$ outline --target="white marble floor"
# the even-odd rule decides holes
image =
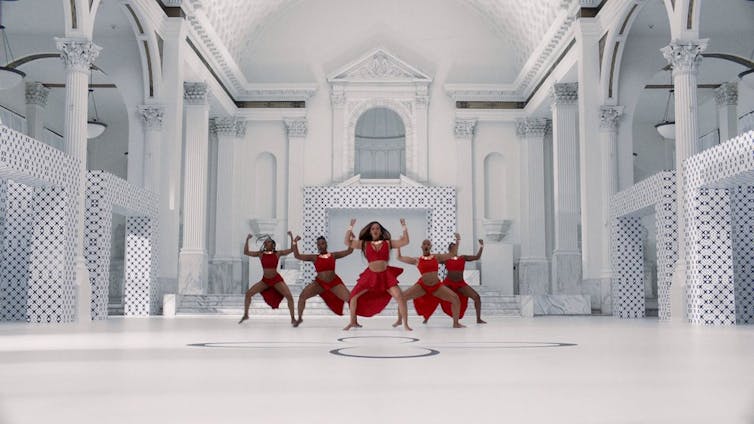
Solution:
[[[655,320],[620,320],[608,317],[489,318],[489,324],[454,331],[443,316],[425,326],[412,317],[413,333],[390,329],[390,318],[363,319],[364,328],[349,332],[341,331],[344,319],[312,317],[296,330],[282,318],[254,318],[240,327],[231,317],[196,318],[184,317],[173,319],[114,319],[85,326],[0,324],[0,423],[218,423],[241,422],[297,423],[554,423],[754,423],[754,327],[701,327],[659,323]]]

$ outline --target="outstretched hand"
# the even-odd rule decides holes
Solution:
[[[483,239],[479,239],[478,241],[480,245],[480,246],[484,246],[484,243]]]
[[[406,222],[404,218],[400,218],[400,223],[402,226],[406,226]]]
[[[350,222],[350,226],[353,227],[355,225],[356,221],[356,219],[355,218],[351,218]]]
[[[294,240],[292,241],[297,242],[301,240],[301,237],[300,236],[296,236]]]

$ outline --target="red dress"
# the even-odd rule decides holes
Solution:
[[[273,309],[277,309],[279,306],[284,296],[277,291],[273,286],[280,282],[284,282],[282,276],[277,272],[272,278],[265,278],[263,277],[261,281],[265,283],[268,287],[263,290],[261,294],[265,302]],[[269,253],[263,252],[260,256],[261,264],[263,269],[276,269],[278,265],[279,259],[278,255],[274,253]]]
[[[351,292],[351,298],[363,292],[366,292],[359,297],[356,310],[357,315],[365,317],[370,317],[375,315],[382,311],[387,305],[392,297],[387,291],[390,287],[398,286],[398,282],[397,277],[403,272],[403,268],[388,266],[386,270],[381,272],[375,272],[367,267],[360,275],[355,286]],[[375,250],[373,244],[369,241],[364,247],[364,253],[368,262],[389,260],[389,246],[390,240],[384,240],[381,244],[379,250]]]
[[[317,278],[315,281],[323,290],[320,294],[320,296],[331,310],[338,315],[343,315],[343,309],[344,301],[337,297],[331,290],[334,287],[340,284],[343,284],[342,280],[336,274],[331,281],[327,282]],[[314,263],[314,266],[317,273],[335,270],[335,257],[331,254],[327,254],[326,256],[318,255]]]
[[[468,297],[460,293],[458,290],[469,285],[464,281],[451,281],[447,276],[443,283],[443,284],[455,292],[459,296],[460,304],[460,308],[459,319],[463,317],[468,305]],[[465,260],[461,256],[445,260],[445,266],[448,271],[458,271],[462,272],[465,268]],[[451,303],[446,301],[440,301],[440,304],[443,310],[447,315],[452,316]]]
[[[420,277],[417,283],[424,289],[425,294],[413,300],[416,312],[427,320],[434,313],[440,301],[433,293],[443,285],[439,282],[431,286],[426,284]],[[417,267],[421,275],[430,272],[438,272],[438,263],[435,257],[432,256],[428,258],[420,257],[418,261]]]

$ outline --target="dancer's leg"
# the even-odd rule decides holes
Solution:
[[[249,315],[248,315],[252,297],[256,294],[264,290],[269,286],[261,280],[253,285],[247,290],[245,294],[244,305],[244,313],[239,323],[240,324],[249,318]]]

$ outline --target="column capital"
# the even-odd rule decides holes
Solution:
[[[536,137],[544,137],[544,136],[550,128],[551,120],[546,118],[524,118],[516,121],[516,125],[517,135],[520,137],[527,137],[531,136]]]
[[[25,96],[26,104],[31,104],[40,106],[45,107],[47,103],[48,96],[50,89],[46,87],[41,83],[37,81],[33,82],[27,82],[25,88]]]
[[[555,83],[552,87],[550,94],[551,99],[553,104],[576,104],[578,97],[578,83]]]
[[[733,82],[723,82],[715,91],[715,101],[718,106],[729,105],[737,105],[738,95],[737,83]]]
[[[333,88],[331,95],[331,102],[334,107],[340,107],[344,106],[346,102],[346,98],[344,90],[341,88]]]
[[[224,116],[225,117],[214,117],[210,119],[210,132],[219,136],[235,136],[236,132],[237,118]]]
[[[184,82],[184,100],[187,104],[194,105],[204,105],[209,103],[207,98],[208,92],[208,88],[207,83],[203,82]]]
[[[72,69],[76,71],[89,73],[92,65],[95,61],[102,49],[101,47],[86,39],[72,38],[61,38],[55,37],[56,48],[61,52],[60,57],[65,65],[66,69]]]
[[[477,121],[473,120],[455,119],[454,133],[456,138],[465,139],[463,138],[472,139],[475,132]]]
[[[669,45],[661,49],[663,55],[673,69],[673,75],[687,73],[697,73],[699,65],[702,59],[701,53],[707,48],[708,43],[708,39],[690,40],[681,40],[675,39]]]
[[[618,124],[621,117],[623,113],[623,106],[611,105],[604,105],[600,107],[600,128],[602,129],[614,131],[617,130]]]
[[[285,119],[284,121],[287,131],[288,138],[297,137],[301,138],[306,137],[308,128],[306,119]]]
[[[247,122],[245,119],[238,117],[240,118],[236,118],[235,129],[235,136],[238,138],[244,138],[246,134],[247,126]]]
[[[165,109],[163,105],[155,104],[143,104],[137,106],[137,114],[140,116],[145,127],[150,130],[162,130],[164,114]]]

